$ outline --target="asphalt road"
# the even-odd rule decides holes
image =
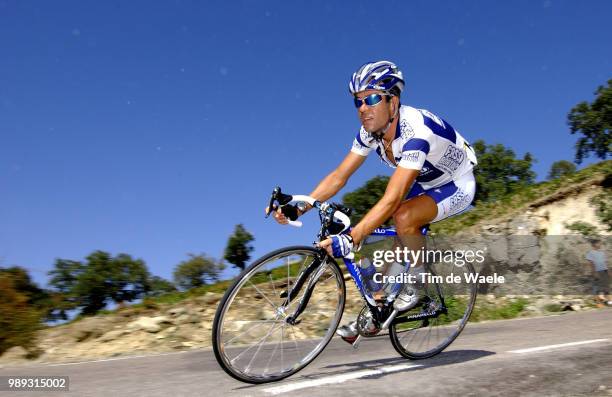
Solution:
[[[318,358],[301,372],[280,382],[262,385],[243,384],[226,375],[219,367],[211,350],[200,350],[154,356],[122,358],[103,361],[0,369],[0,376],[61,375],[70,377],[70,392],[0,392],[0,396],[129,396],[266,396],[281,395],[304,396],[475,396],[581,396],[585,395],[612,396],[612,309],[601,309],[596,311],[563,314],[558,316],[498,321],[480,324],[469,324],[459,338],[445,351],[433,358],[416,361],[404,360],[393,349],[387,337],[366,338],[356,351],[340,340],[334,340]]]

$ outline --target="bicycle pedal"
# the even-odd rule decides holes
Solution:
[[[353,345],[356,340],[357,340],[359,335],[355,335],[357,336],[346,337],[342,337],[340,338],[351,345]]]

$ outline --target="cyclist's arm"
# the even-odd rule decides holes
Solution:
[[[310,196],[320,201],[325,201],[334,196],[346,183],[350,177],[363,163],[367,157],[360,155],[350,151],[338,167],[324,178],[310,194]],[[308,205],[306,211],[310,209],[310,205]]]
[[[351,230],[351,235],[356,246],[363,238],[371,233],[376,228],[383,224],[396,210],[402,202],[408,191],[419,174],[419,170],[397,167],[395,171],[390,179],[385,192],[383,196],[356,226]]]

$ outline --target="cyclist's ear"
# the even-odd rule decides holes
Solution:
[[[397,105],[395,101],[396,96],[390,96],[392,97],[387,97],[389,102],[391,103],[392,114],[393,113],[395,113],[397,108]]]

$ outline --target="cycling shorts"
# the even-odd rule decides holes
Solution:
[[[423,194],[427,195],[433,198],[437,205],[438,209],[437,216],[431,222],[436,222],[457,214],[467,209],[473,200],[475,195],[476,187],[475,179],[471,171],[457,179],[435,188],[425,189],[416,181],[406,197],[408,199],[419,196]]]

